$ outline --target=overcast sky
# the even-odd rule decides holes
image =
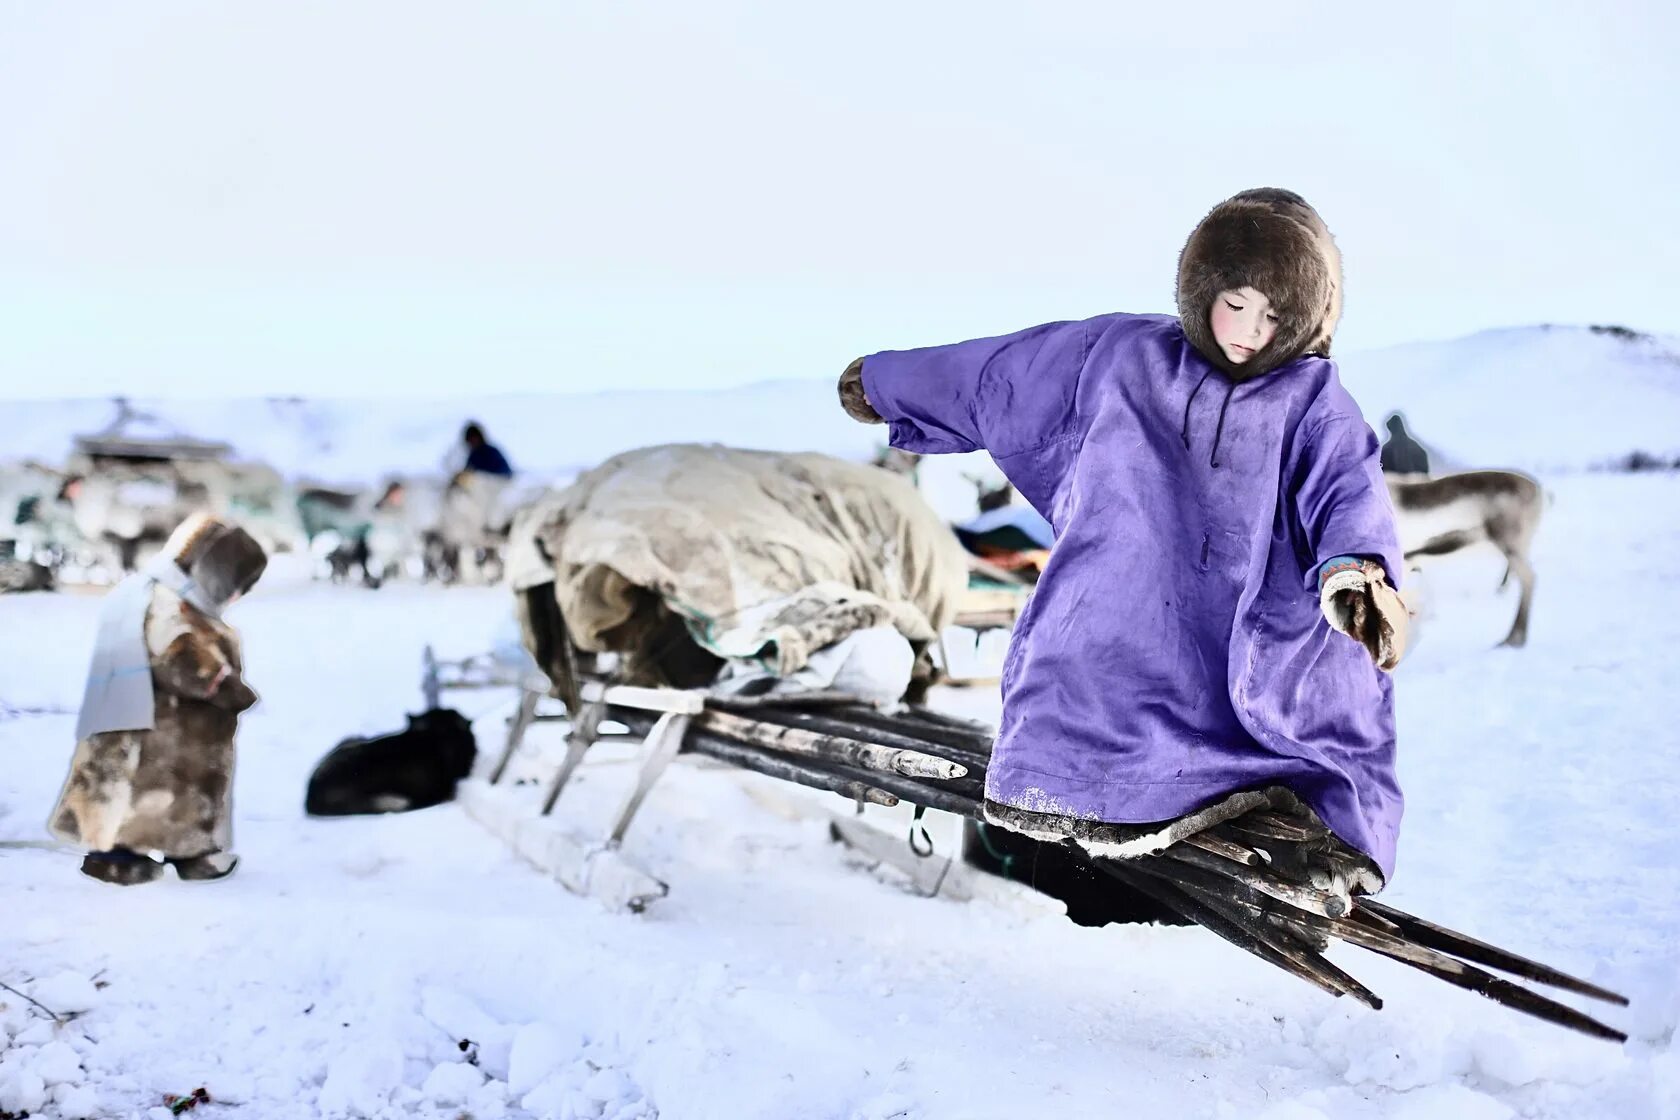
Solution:
[[[948,341],[1113,310],[1171,311],[1175,254],[1210,204],[1246,186],[1283,185],[1306,194],[1337,234],[1348,268],[1341,351],[1538,322],[1610,322],[1680,333],[1680,79],[1673,55],[1680,31],[1674,3],[1431,5],[1157,3],[1147,16],[1127,4],[706,3],[152,2],[53,4],[0,0],[0,396],[453,393],[729,385],[774,378],[832,376],[860,352]]]

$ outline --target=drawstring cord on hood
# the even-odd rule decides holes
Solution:
[[[1189,436],[1189,427],[1191,406],[1199,393],[1201,388],[1211,374],[1211,370],[1200,379],[1190,395],[1185,407],[1183,423],[1181,431],[1181,440],[1186,450],[1190,449]]]
[[[1215,468],[1219,467],[1217,456],[1222,437],[1223,428],[1228,408],[1237,385],[1233,382],[1228,384],[1228,389],[1226,397],[1220,409],[1213,446],[1210,455],[1210,467]]]
[[[1209,458],[1210,467],[1217,469],[1219,465],[1217,458],[1227,411],[1236,387],[1236,382],[1229,382],[1226,397],[1220,408],[1215,435]],[[1208,370],[1198,382],[1187,399],[1181,431],[1181,440],[1185,449],[1190,450],[1189,432],[1191,408],[1202,387],[1214,371]]]

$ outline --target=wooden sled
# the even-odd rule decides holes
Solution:
[[[678,753],[688,751],[870,806],[909,804],[982,821],[981,798],[993,732],[983,726],[917,707],[891,715],[835,694],[750,698],[714,696],[701,691],[631,687],[576,681],[580,705],[567,733],[565,755],[539,795],[502,783],[531,724],[565,716],[537,714],[542,693],[525,689],[501,753],[486,779],[464,783],[460,795],[468,812],[532,863],[572,890],[618,908],[640,911],[670,890],[624,853],[625,834],[652,787]],[[1394,960],[1528,1015],[1598,1038],[1625,1042],[1623,1032],[1495,972],[1623,1007],[1627,998],[1535,961],[1352,892],[1338,875],[1315,882],[1286,871],[1324,838],[1300,819],[1268,810],[1251,812],[1196,834],[1158,853],[1127,859],[1096,858],[1069,841],[1069,858],[1162,904],[1167,910],[1334,996],[1348,995],[1376,1010],[1383,1005],[1376,993],[1323,955],[1331,940],[1343,941]],[[584,837],[565,831],[551,814],[608,719],[644,736],[635,777],[603,835]],[[925,894],[969,898],[983,876],[947,860],[923,863],[931,855],[859,822],[836,817],[833,836],[876,861],[898,865]]]

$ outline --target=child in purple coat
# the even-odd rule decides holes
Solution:
[[[1404,651],[1406,613],[1393,587],[1401,562],[1376,439],[1327,357],[1340,310],[1341,258],[1318,213],[1291,191],[1259,188],[1218,204],[1195,229],[1179,258],[1177,316],[1112,314],[945,346],[875,354],[852,363],[840,381],[841,404],[859,421],[889,424],[892,446],[921,454],[985,450],[1057,532],[1051,559],[1014,633],[1003,675],[1004,712],[985,787],[987,820],[1046,840],[1075,839],[1108,856],[1141,855],[1259,806],[1298,813],[1359,854],[1354,888],[1375,892],[1391,874],[1402,801],[1396,778],[1391,671]]]

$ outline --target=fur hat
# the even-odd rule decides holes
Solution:
[[[1178,259],[1177,304],[1182,327],[1191,344],[1214,365],[1239,382],[1257,377],[1306,354],[1329,355],[1331,339],[1341,313],[1342,275],[1340,254],[1324,221],[1300,195],[1278,188],[1258,188],[1240,193],[1214,207],[1191,234]],[[1280,320],[1274,339],[1245,363],[1231,363],[1214,339],[1209,318],[1213,302],[1221,291],[1252,287],[1267,296]]]
[[[223,606],[237,594],[244,594],[257,582],[266,567],[266,555],[260,545],[240,527],[222,521],[206,513],[195,513],[177,527],[165,547],[165,551],[182,571],[188,574],[217,607]]]

